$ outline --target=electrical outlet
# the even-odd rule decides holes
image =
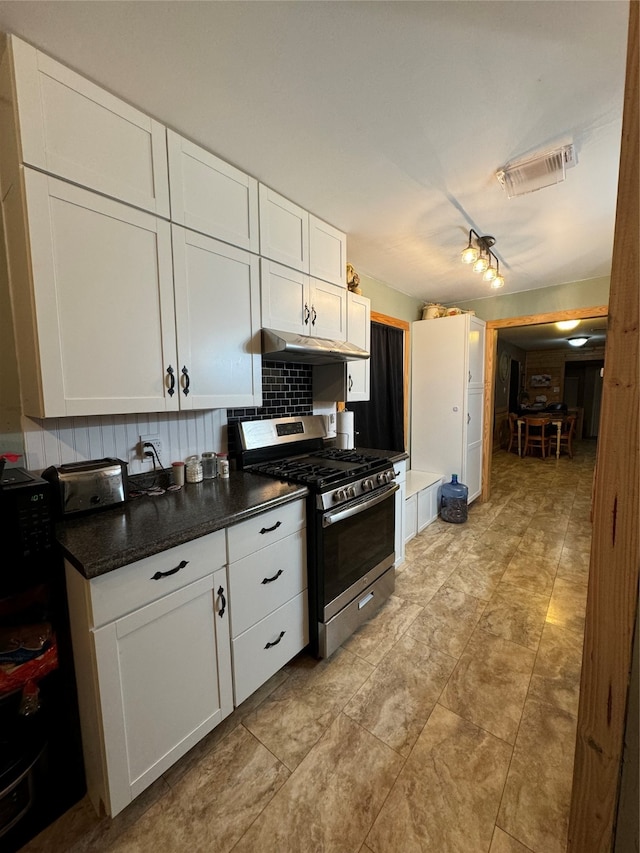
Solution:
[[[147,452],[153,453],[152,448],[143,446],[146,444],[152,445],[159,458],[162,451],[161,439],[159,435],[155,434],[150,434],[148,435],[140,435],[139,450],[139,456],[144,460],[146,451]]]

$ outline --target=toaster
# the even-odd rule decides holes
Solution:
[[[114,506],[127,500],[128,496],[127,463],[115,458],[104,458],[99,460],[92,460],[48,468],[42,473],[42,477],[52,483],[56,497],[56,501],[60,515],[67,515]]]

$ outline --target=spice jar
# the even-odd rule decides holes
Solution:
[[[197,483],[203,481],[203,467],[197,455],[188,457],[186,465],[186,479],[187,483]]]
[[[225,479],[229,478],[229,462],[226,453],[222,453],[218,455],[218,473],[221,479]]]

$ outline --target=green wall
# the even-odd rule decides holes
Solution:
[[[363,274],[360,274],[360,287],[363,295],[371,300],[371,307],[372,311],[410,322],[421,319],[424,300],[409,296],[394,289],[389,285]]]
[[[485,320],[493,320],[532,315],[608,304],[610,278],[606,277],[571,282],[551,287],[511,294],[503,294],[480,299],[455,303],[459,307],[466,310],[473,310],[477,316]]]

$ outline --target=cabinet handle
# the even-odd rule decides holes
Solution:
[[[472,379],[472,375],[470,370],[468,373],[468,382],[470,383]]]
[[[188,561],[183,560],[174,568],[165,572],[158,571],[150,578],[154,580],[158,580],[175,574],[180,570],[188,565]]]
[[[226,609],[226,599],[224,595],[224,590],[222,586],[220,586],[217,593],[221,600],[221,607],[218,613],[219,617],[223,617]]]
[[[275,575],[273,577],[269,578],[265,578],[260,582],[264,585],[270,583],[276,580],[283,574],[283,570],[279,569]]]
[[[183,393],[186,397],[189,393],[190,383],[190,379],[189,374],[187,369],[184,365],[181,372],[184,377],[184,382]]]
[[[467,424],[469,424],[471,419],[471,416],[469,412],[467,415]]]
[[[308,306],[305,302],[304,311],[304,325],[308,325],[310,317],[310,311]]]
[[[269,528],[263,528],[260,530],[260,534],[262,535],[266,533],[275,531],[280,525],[281,527],[281,522],[279,521]]]
[[[264,648],[268,649],[275,646],[280,643],[281,639],[282,639],[286,632],[282,630],[277,640],[276,640],[272,642],[267,642],[267,643]]]
[[[351,391],[353,387],[353,380],[351,375],[349,373],[348,380],[348,390]]]
[[[169,385],[168,392],[169,396],[173,396],[175,389],[175,377],[174,370],[170,364],[166,371],[169,377]]]
[[[317,313],[315,308],[313,305],[311,310],[312,314],[312,319],[311,323],[315,326],[316,321],[317,317]]]

